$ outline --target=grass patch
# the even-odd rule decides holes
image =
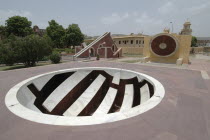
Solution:
[[[131,63],[135,63],[142,62],[142,60],[125,60],[120,62]]]
[[[123,54],[124,57],[138,57],[142,58],[143,56],[144,55],[139,55],[127,54]]]
[[[12,66],[0,66],[0,71],[4,71],[18,69],[26,68],[30,68],[31,67],[27,67],[23,64],[16,64]],[[37,65],[33,67],[42,66],[49,65],[52,63],[48,62],[40,62],[36,64]]]

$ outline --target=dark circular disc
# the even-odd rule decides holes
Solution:
[[[151,49],[153,52],[154,53],[159,56],[168,56],[174,53],[176,50],[177,45],[175,40],[171,37],[166,35],[163,35],[159,36],[154,39],[153,40],[151,44]]]

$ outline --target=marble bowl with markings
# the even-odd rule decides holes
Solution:
[[[43,74],[28,79],[21,82],[9,90],[5,98],[5,102],[8,109],[19,117],[32,121],[40,123],[55,125],[75,126],[76,125],[88,125],[108,123],[130,118],[141,114],[153,108],[160,103],[164,96],[165,92],[163,85],[155,79],[145,74],[133,71],[122,69],[103,67],[88,67],[84,68],[80,68],[61,70]]]

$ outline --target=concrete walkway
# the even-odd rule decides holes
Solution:
[[[202,78],[201,71],[202,70],[206,71],[210,76],[210,67],[204,63],[200,66],[195,64],[199,62],[192,62],[196,65],[189,66],[188,69],[182,69],[142,65],[138,64],[118,63],[102,61],[93,61],[89,62],[74,62],[30,68],[7,71],[0,72],[0,123],[1,121],[0,130],[0,140],[59,140],[57,139],[66,140],[142,140],[210,140],[210,80]],[[156,107],[149,111],[133,118],[116,122],[101,125],[83,126],[75,127],[55,126],[40,124],[22,119],[10,112],[6,107],[4,101],[5,96],[9,89],[25,79],[44,73],[57,70],[79,67],[107,67],[128,69],[147,74],[155,78],[161,82],[165,88],[166,92],[165,96],[161,103]],[[197,70],[191,70],[193,69],[199,69]]]

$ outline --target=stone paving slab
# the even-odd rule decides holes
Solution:
[[[77,140],[116,140],[120,139],[129,140],[194,140],[210,140],[210,84],[209,80],[204,80],[201,75],[200,71],[181,69],[177,69],[131,64],[95,61],[93,62],[73,62],[61,64],[22,69],[2,72],[0,72],[0,123],[1,121],[0,130],[0,140],[43,140],[41,139],[50,140],[70,140],[68,139]],[[18,83],[33,76],[56,70],[73,68],[78,67],[93,67],[111,67],[127,69],[147,74],[155,78],[161,82],[165,88],[166,91],[165,96],[161,103],[156,107],[138,116],[128,119],[116,122],[99,125],[70,127],[62,126],[56,126],[41,124],[25,120],[11,113],[6,107],[4,101],[5,96],[9,89]]]

